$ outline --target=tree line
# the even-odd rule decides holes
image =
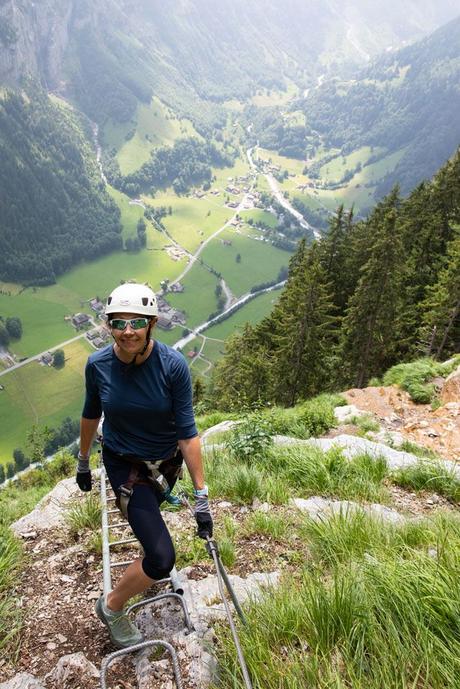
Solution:
[[[458,152],[430,182],[422,183],[403,201],[396,186],[373,210],[365,220],[355,221],[352,210],[347,211],[341,206],[330,222],[329,232],[323,239],[308,246],[303,238],[290,262],[288,280],[282,295],[269,316],[255,326],[247,324],[243,332],[232,337],[226,343],[225,356],[216,367],[208,395],[209,406],[227,410],[261,404],[274,403],[289,406],[320,392],[354,386],[361,387],[396,363],[424,355],[440,358],[449,356],[460,349],[460,156]]]

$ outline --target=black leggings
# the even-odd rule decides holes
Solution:
[[[175,552],[171,537],[160,512],[161,494],[151,486],[135,484],[133,492],[128,504],[128,520],[133,532],[142,545],[145,554],[142,563],[144,573],[149,577],[157,580],[167,577],[175,564]],[[130,463],[106,447],[103,447],[103,462],[111,485],[115,493],[119,495],[119,487],[127,481],[131,467]]]

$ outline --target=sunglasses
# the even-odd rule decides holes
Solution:
[[[150,318],[141,317],[130,319],[127,320],[115,318],[110,320],[109,323],[111,328],[122,331],[125,330],[128,325],[128,323],[133,330],[138,330],[147,327],[150,321]]]

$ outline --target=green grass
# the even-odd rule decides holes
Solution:
[[[224,321],[212,326],[204,332],[206,337],[224,340],[236,331],[241,330],[246,323],[256,324],[270,313],[279,297],[281,291],[273,291],[261,295],[250,301]]]
[[[457,477],[454,470],[455,466],[450,469],[435,460],[425,459],[421,459],[416,464],[397,471],[393,473],[392,478],[393,482],[409,490],[424,491],[429,491],[442,495],[456,503],[460,503],[460,481]]]
[[[264,210],[255,208],[251,210],[243,211],[239,214],[243,220],[247,221],[251,219],[255,222],[253,224],[262,223],[272,228],[276,227],[278,223],[276,216],[274,214]]]
[[[270,243],[258,240],[238,233],[234,230],[227,229],[206,246],[201,256],[206,263],[222,273],[227,284],[235,296],[240,296],[250,291],[253,286],[276,279],[281,267],[287,267],[290,257],[290,253],[277,248]],[[224,240],[232,243],[230,245],[223,245]],[[236,258],[239,253],[241,261],[237,263]],[[257,236],[263,236],[258,233]]]
[[[66,360],[65,366],[59,370],[52,367],[42,366],[35,361],[1,377],[4,390],[0,391],[0,460],[2,464],[9,463],[14,447],[25,448],[27,432],[34,423],[51,427],[57,427],[67,415],[73,418],[80,416],[84,394],[84,369],[87,357],[93,350],[83,338],[64,348]]]
[[[257,534],[269,537],[275,540],[283,540],[291,527],[291,520],[284,515],[270,512],[266,513],[259,510],[256,510],[247,517],[244,523],[243,530],[245,534],[249,536]]]
[[[218,282],[217,278],[199,264],[195,264],[180,283],[184,286],[184,293],[168,294],[168,301],[173,307],[186,313],[187,317],[187,327],[192,328],[207,320],[208,316],[217,310],[217,299],[215,293],[215,289]]]
[[[442,518],[433,522],[401,527],[390,526],[355,513],[351,518],[336,517],[332,520],[304,525],[303,536],[310,552],[303,569],[291,572],[277,589],[269,588],[263,597],[252,600],[246,608],[247,626],[240,625],[240,638],[254,689],[303,689],[310,686],[322,689],[353,687],[357,689],[394,689],[422,687],[438,689],[448,686],[457,687],[460,667],[460,583],[458,577],[460,534],[458,517]],[[223,625],[217,629],[218,641],[219,689],[240,689],[244,686],[228,628]],[[434,556],[426,547],[431,543],[439,544]]]
[[[121,124],[110,121],[105,125],[103,133],[104,145],[108,148],[115,148],[117,152],[117,157],[122,174],[126,175],[141,167],[148,160],[153,149],[160,146],[172,145],[177,139],[192,136],[200,138],[190,121],[178,119],[158,98],[154,97],[149,105],[139,104],[133,120]],[[127,139],[128,132],[135,132],[131,138]]]
[[[99,531],[101,524],[102,508],[98,494],[91,493],[82,499],[76,500],[68,509],[65,515],[65,522],[70,536],[76,540],[81,536],[83,532],[88,530],[94,532]]]
[[[40,298],[41,290],[35,292],[31,287],[16,296],[7,296],[0,293],[0,314],[5,318],[15,316],[21,319],[23,326],[23,334],[21,339],[10,343],[10,348],[19,358],[32,356],[76,335],[76,330],[63,318],[71,313],[64,304],[52,303]]]
[[[447,367],[441,363],[437,362],[430,358],[426,357],[409,363],[399,364],[389,369],[383,377],[383,385],[389,385],[396,384],[409,393],[412,400],[417,403],[427,404],[433,401],[435,394],[435,388],[429,381],[436,376],[447,376],[455,367],[460,359],[458,356],[451,365]]]
[[[211,196],[199,199],[191,197],[178,197],[171,193],[157,193],[155,200],[148,199],[148,203],[154,207],[163,206],[172,206],[173,210],[172,215],[167,215],[162,221],[168,232],[178,244],[193,253],[198,249],[201,243],[222,226],[234,215],[234,209],[224,207],[222,196],[216,197]]]

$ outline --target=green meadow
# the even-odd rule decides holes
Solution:
[[[280,294],[280,290],[276,290],[257,296],[246,304],[224,321],[212,326],[203,333],[208,338],[214,338],[220,340],[224,340],[236,331],[242,329],[244,325],[248,322],[253,325],[261,320],[270,313]]]
[[[34,361],[1,377],[0,382],[4,389],[0,391],[0,417],[2,421],[2,431],[0,435],[0,462],[4,464],[10,461],[15,447],[26,448],[26,434],[33,424],[47,425],[52,428],[58,426],[66,416],[77,417],[81,412],[84,393],[84,369],[87,357],[94,349],[83,338],[65,347],[65,366],[61,369],[45,366]]]
[[[184,292],[180,293],[168,294],[168,302],[175,308],[185,312],[187,319],[187,327],[192,328],[206,321],[211,313],[215,312],[217,307],[217,301],[215,290],[218,283],[217,277],[212,274],[198,263],[197,262],[180,282],[184,287]]]
[[[235,296],[243,295],[256,285],[275,279],[281,267],[289,265],[290,253],[282,250],[263,240],[264,234],[253,229],[251,237],[237,230],[228,228],[206,246],[201,255],[206,264],[212,266],[221,272],[227,284]],[[239,255],[240,261],[236,262]]]

